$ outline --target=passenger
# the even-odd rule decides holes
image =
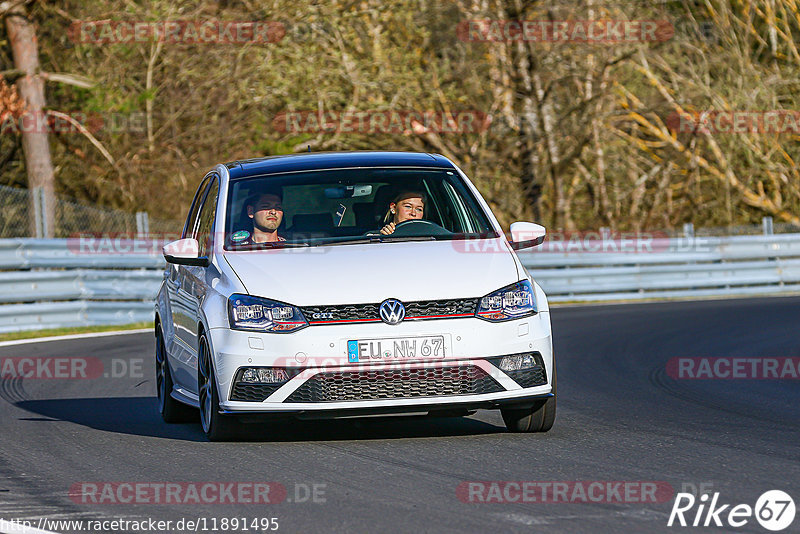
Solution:
[[[403,191],[394,197],[394,200],[389,204],[389,208],[384,218],[385,225],[380,230],[380,234],[389,235],[395,231],[396,225],[409,220],[420,220],[423,218],[424,208],[427,198],[424,193],[417,191]]]
[[[253,195],[248,198],[245,205],[248,217],[252,220],[252,233],[244,230],[233,233],[230,240],[237,245],[247,245],[255,243],[264,243],[286,241],[284,237],[278,235],[277,230],[283,219],[282,199],[278,191],[268,191]]]

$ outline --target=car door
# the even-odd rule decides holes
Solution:
[[[178,379],[190,359],[191,353],[191,347],[187,342],[190,338],[186,330],[189,326],[187,310],[188,302],[183,286],[184,278],[181,272],[181,266],[177,264],[167,263],[166,284],[171,313],[172,334],[168,340],[167,347],[171,357],[174,368],[173,379],[176,384],[183,384]],[[196,193],[182,232],[181,238],[193,237],[200,209],[211,180],[208,176],[201,184]]]
[[[200,308],[206,292],[206,277],[207,267],[198,266],[180,265],[178,271],[179,288],[178,292],[182,307],[180,319],[182,343],[187,349],[185,357],[178,360],[180,369],[176,369],[175,382],[192,393],[197,393],[197,376],[198,326],[201,317]],[[199,245],[199,256],[211,257],[213,242],[213,228],[219,192],[219,178],[212,174],[191,234],[186,235],[197,240]]]

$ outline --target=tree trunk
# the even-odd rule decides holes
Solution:
[[[28,103],[27,117],[22,119],[22,137],[29,188],[32,192],[39,186],[44,192],[47,208],[42,215],[45,222],[45,231],[43,237],[52,237],[54,233],[54,211],[55,207],[54,188],[54,171],[52,163],[46,122],[44,112],[45,101],[44,94],[44,82],[39,73],[38,45],[34,26],[28,18],[24,5],[16,5],[5,14],[7,31],[13,54],[15,67],[24,73],[16,82],[20,96]],[[31,218],[35,212],[36,195],[31,194]],[[33,235],[39,235],[34,227]]]

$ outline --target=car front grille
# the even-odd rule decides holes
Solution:
[[[483,370],[473,365],[463,365],[450,367],[436,368],[360,371],[345,371],[320,373],[312,377],[291,394],[284,402],[295,403],[349,401],[448,396],[459,395],[472,395],[505,391],[505,389]]]
[[[477,309],[478,299],[450,299],[448,300],[438,300],[411,302],[405,305],[407,319],[420,318],[425,318],[439,316],[466,315],[474,315]]]
[[[307,306],[299,308],[310,325],[318,325],[357,322],[377,322],[381,321],[379,314],[379,303],[364,304]],[[417,320],[474,316],[478,303],[477,297],[470,299],[453,299],[422,301],[404,303],[406,314],[405,320]]]
[[[350,322],[366,320],[380,320],[378,310],[379,304],[354,304],[350,305],[314,306],[300,307],[301,311],[310,324],[322,324],[334,322]]]

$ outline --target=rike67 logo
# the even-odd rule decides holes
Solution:
[[[739,528],[747,524],[753,517],[764,528],[771,531],[782,531],[791,525],[795,517],[796,510],[794,501],[788,494],[780,490],[770,490],[760,496],[753,507],[748,504],[741,504],[733,505],[720,502],[720,492],[715,492],[710,498],[706,492],[697,499],[692,493],[678,493],[668,520],[667,526],[698,527],[707,527],[711,526]]]

